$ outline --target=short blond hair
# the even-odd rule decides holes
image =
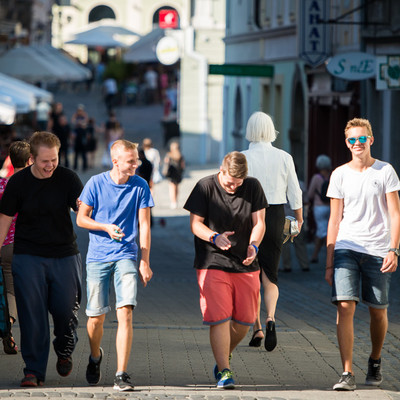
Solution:
[[[370,122],[369,121],[369,120],[361,118],[355,118],[347,122],[344,132],[346,137],[348,129],[350,129],[356,127],[364,127],[367,129],[368,133],[369,136],[373,136],[373,134]]]
[[[58,152],[61,146],[59,138],[54,134],[49,132],[43,131],[38,131],[33,134],[29,140],[30,150],[33,157],[37,157],[40,146],[44,146],[50,148],[56,147]]]
[[[244,179],[247,177],[248,171],[247,161],[245,155],[237,151],[234,151],[227,154],[224,158],[221,165],[223,171],[227,172],[231,177],[240,179]]]
[[[115,159],[118,155],[118,154],[121,149],[128,150],[137,150],[138,148],[138,143],[134,143],[124,139],[119,139],[114,142],[111,147],[110,151],[111,159]]]
[[[246,139],[251,142],[274,142],[277,136],[277,132],[275,129],[274,124],[271,117],[267,114],[263,112],[259,111],[253,113],[249,119],[247,124],[246,131]]]

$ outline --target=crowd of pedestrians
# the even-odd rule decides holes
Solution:
[[[387,313],[390,278],[398,264],[400,233],[399,179],[392,166],[370,156],[374,137],[368,120],[356,118],[347,123],[344,140],[352,156],[352,161],[333,170],[329,157],[322,155],[315,161],[318,172],[312,179],[308,190],[299,182],[292,156],[272,145],[277,135],[271,116],[256,111],[247,122],[246,137],[250,144],[246,151],[227,153],[215,174],[202,178],[194,187],[183,207],[190,213],[190,227],[193,233],[195,253],[194,264],[200,295],[200,306],[204,324],[209,326],[211,350],[215,360],[213,374],[218,389],[233,389],[236,381],[230,364],[235,349],[252,327],[251,347],[260,347],[263,340],[266,351],[273,351],[278,343],[275,317],[279,295],[278,270],[283,247],[283,235],[286,216],[290,213],[296,220],[297,230],[293,237],[302,270],[309,270],[303,229],[304,205],[311,201],[317,225],[317,240],[312,262],[318,255],[322,241],[326,239],[327,251],[325,280],[332,286],[332,303],[337,306],[337,333],[343,373],[333,390],[356,390],[352,359],[354,335],[353,320],[357,304],[360,300],[368,306],[371,319],[371,353],[367,364],[366,385],[378,386],[382,383],[381,354],[388,323]],[[177,141],[172,141],[162,164],[160,154],[147,137],[140,146],[123,138],[124,130],[112,109],[102,130],[80,104],[70,119],[71,129],[61,103],[56,103],[50,112],[46,127],[53,132],[40,131],[33,134],[28,142],[14,142],[9,151],[15,174],[7,180],[1,180],[0,239],[2,262],[7,290],[9,329],[2,341],[6,354],[16,354],[19,350],[10,326],[18,319],[21,333],[20,351],[25,364],[21,387],[34,387],[44,385],[51,340],[49,312],[54,322],[53,348],[57,356],[56,370],[60,376],[68,376],[73,368],[73,353],[77,340],[77,313],[81,303],[82,264],[70,215],[71,208],[77,213],[77,225],[89,231],[89,245],[86,262],[87,328],[90,346],[86,375],[87,384],[95,385],[100,382],[104,351],[101,346],[105,316],[111,310],[110,287],[114,284],[118,325],[116,341],[117,364],[113,389],[120,391],[134,390],[134,385],[127,370],[133,339],[133,311],[137,304],[138,280],[146,287],[153,275],[150,265],[152,189],[164,177],[168,179],[171,208],[178,208],[178,187],[184,176],[185,162]],[[83,186],[77,174],[59,163],[59,159],[67,163],[72,142],[75,150],[74,169],[81,157],[83,170],[94,164],[86,158],[87,151],[95,151],[98,132],[104,133],[106,149],[101,162],[107,171],[94,176]],[[266,309],[265,324],[260,313],[262,299]],[[284,270],[290,270],[288,263],[283,255]]]

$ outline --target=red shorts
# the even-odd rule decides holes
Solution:
[[[197,276],[200,293],[200,306],[203,317],[203,323],[209,325],[215,325],[229,320],[233,320],[240,324],[252,326],[256,319],[258,304],[258,299],[260,288],[260,282],[259,271],[244,273],[232,273],[218,270],[208,269],[197,270]]]

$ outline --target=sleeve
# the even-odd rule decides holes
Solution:
[[[84,187],[79,197],[80,200],[87,205],[91,207],[93,207],[95,202],[94,201],[94,179],[93,177],[89,179],[89,180]]]
[[[332,198],[343,199],[344,197],[341,182],[342,181],[340,171],[337,169],[332,172],[327,192],[327,197]]]
[[[24,185],[19,185],[14,176],[12,176],[8,182],[5,188],[0,204],[0,213],[9,216],[14,216],[18,212],[19,208],[19,203],[18,198],[19,200],[18,188]]]
[[[69,206],[75,211],[79,210],[78,209],[77,204],[77,200],[79,197],[82,191],[83,187],[83,185],[80,179],[77,174],[73,173],[72,177],[71,178],[71,187],[69,193]]]
[[[400,190],[400,184],[398,176],[392,165],[388,164],[387,173],[386,185],[385,189],[385,193],[388,193]]]
[[[143,182],[143,186],[141,192],[141,197],[139,207],[140,208],[154,207],[154,203],[148,184],[145,182]]]
[[[302,203],[302,193],[297,176],[294,165],[293,158],[289,155],[288,164],[288,177],[287,194],[287,198],[289,202],[290,206],[292,210],[296,210],[302,208],[303,204]]]
[[[205,188],[201,181],[196,184],[196,185],[189,196],[183,208],[194,214],[204,218],[207,216],[207,206],[208,202]]]

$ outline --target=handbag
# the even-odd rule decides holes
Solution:
[[[284,244],[290,239],[292,243],[293,241],[295,236],[299,234],[300,233],[297,220],[294,217],[290,216],[286,216],[285,219],[283,233],[286,237],[284,239],[283,244]]]

